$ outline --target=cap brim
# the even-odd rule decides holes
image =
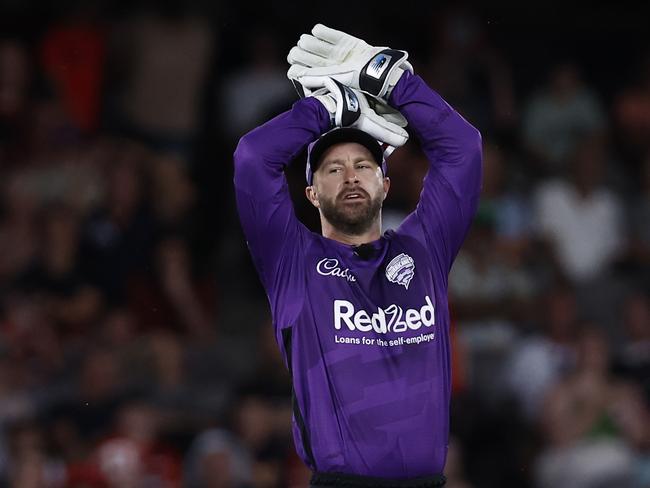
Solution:
[[[307,163],[312,174],[316,171],[323,155],[331,146],[338,143],[353,142],[360,144],[368,149],[372,155],[376,163],[383,169],[383,151],[379,142],[367,133],[355,128],[344,127],[335,129],[328,132],[323,135],[314,143],[309,152]]]

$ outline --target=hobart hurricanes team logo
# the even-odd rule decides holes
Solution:
[[[386,268],[386,276],[389,281],[404,286],[408,291],[408,287],[414,275],[415,266],[414,261],[410,256],[404,253],[401,253],[390,261]]]

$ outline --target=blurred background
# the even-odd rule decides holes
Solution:
[[[506,2],[402,3],[380,11],[374,4],[123,0],[112,2],[3,0],[0,6],[0,487],[167,487],[256,488],[305,487],[309,473],[295,455],[290,438],[290,383],[274,342],[266,298],[252,266],[238,222],[232,188],[232,154],[240,135],[291,105],[296,98],[285,76],[287,50],[318,21],[348,31],[374,44],[409,50],[416,72],[483,133],[485,170],[480,210],[449,278],[455,350],[452,428],[448,466],[449,488],[533,487],[650,488],[650,56],[649,7],[632,1],[586,7],[536,1],[515,7]],[[384,212],[384,229],[395,227],[415,206],[427,165],[414,138],[389,161],[393,184]],[[288,170],[299,218],[318,232],[318,216],[305,199],[302,160]]]

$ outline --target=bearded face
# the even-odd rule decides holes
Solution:
[[[368,231],[379,219],[382,205],[388,191],[389,181],[383,174],[381,169],[368,149],[358,143],[349,142],[334,145],[325,152],[314,175],[313,185],[307,188],[307,198],[320,210],[322,218],[334,228],[347,235],[361,235]]]
[[[364,190],[360,187],[345,189],[336,196],[332,198],[325,196],[321,197],[320,202],[320,208],[323,215],[333,226],[348,235],[359,235],[365,233],[379,217],[383,202],[384,196],[378,193],[373,198]]]

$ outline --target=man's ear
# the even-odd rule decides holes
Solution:
[[[383,181],[384,195],[384,200],[385,200],[388,194],[391,182],[389,177],[384,177]]]
[[[314,207],[319,208],[320,208],[320,203],[318,199],[318,196],[313,185],[311,186],[307,186],[305,189],[305,193],[307,198]]]

